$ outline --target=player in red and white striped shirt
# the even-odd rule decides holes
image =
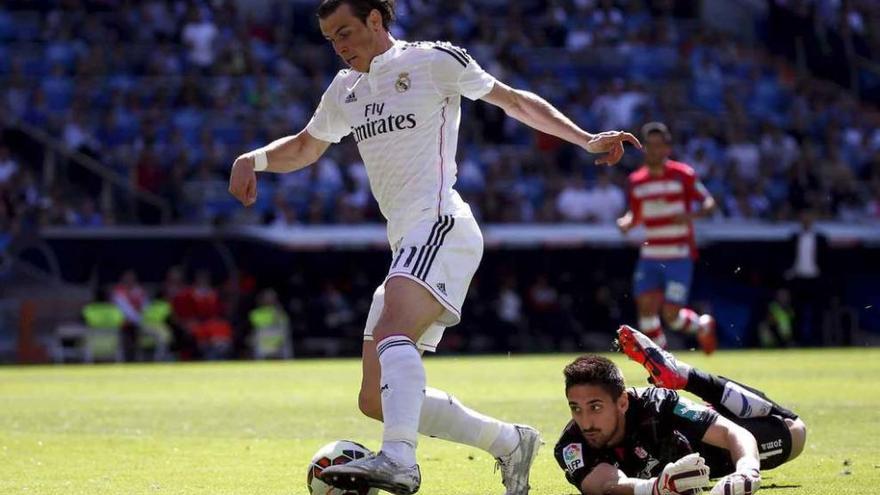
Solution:
[[[668,159],[671,149],[671,135],[664,123],[652,122],[641,128],[645,152],[645,165],[629,175],[629,194],[630,210],[617,221],[624,234],[640,223],[645,225],[646,241],[641,247],[640,258],[634,276],[634,285],[641,331],[665,348],[666,340],[659,315],[662,309],[663,320],[670,329],[695,335],[703,351],[710,355],[717,346],[714,318],[708,314],[699,315],[687,306],[693,270],[693,262],[697,257],[692,220],[708,215],[716,208],[716,202],[689,165]],[[701,205],[695,210],[694,203]]]

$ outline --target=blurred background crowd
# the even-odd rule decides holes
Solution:
[[[102,194],[99,175],[61,162],[48,173],[39,156],[7,139],[0,147],[0,231],[7,232],[21,222],[90,226],[132,223],[200,223],[217,220],[280,225],[381,221],[353,142],[348,139],[308,171],[284,176],[261,175],[260,200],[252,211],[239,210],[225,191],[228,168],[236,155],[303,128],[339,62],[317,29],[313,2],[276,2],[260,17],[231,1],[10,0],[0,5],[0,112],[5,118],[41,129],[70,149],[92,157],[139,189],[163,198],[172,211],[166,218],[128,206],[126,194]],[[880,114],[877,107],[877,72],[858,70],[854,59],[877,60],[880,52],[880,4],[869,1],[773,1],[765,7],[772,10],[750,39],[725,33],[697,19],[699,2],[660,0],[581,0],[486,2],[400,0],[395,34],[402,39],[448,39],[465,48],[490,72],[511,85],[540,93],[588,130],[636,129],[647,120],[665,120],[675,132],[675,158],[692,164],[722,205],[717,219],[790,219],[799,208],[810,207],[825,217],[859,222],[880,219]],[[466,103],[460,148],[458,187],[483,222],[611,222],[624,208],[624,179],[641,158],[631,153],[621,166],[606,171],[591,166],[590,156],[505,118],[495,107]],[[796,70],[798,56],[807,62]]]
[[[228,170],[235,156],[303,128],[340,62],[318,30],[314,0],[240,2],[231,0],[3,0],[0,13],[0,253],[18,238],[51,226],[94,228],[125,225],[254,225],[357,224],[382,222],[352,139],[332,148],[316,165],[293,175],[261,174],[258,203],[243,210],[226,191]],[[539,93],[588,130],[637,130],[645,121],[664,120],[674,132],[674,158],[692,165],[721,205],[712,222],[796,220],[805,209],[822,219],[869,226],[880,218],[880,3],[872,0],[775,0],[732,3],[690,0],[483,0],[398,0],[394,35],[405,40],[448,40],[466,49],[485,69],[509,85]],[[279,306],[296,333],[312,327],[357,340],[373,287],[382,277],[356,265],[340,278],[290,276],[276,281],[252,280],[245,275],[204,271],[205,265],[172,260],[147,274],[150,289],[135,288],[137,275],[120,264],[72,280],[93,285],[96,300],[114,303],[125,316],[123,326],[138,322],[151,299],[169,304],[156,313],[174,318],[166,329],[180,357],[228,357],[250,351],[249,331],[267,320],[251,319],[253,309]],[[629,153],[616,168],[597,168],[587,153],[519,124],[488,104],[464,102],[456,185],[482,223],[612,223],[625,210],[625,176],[642,163],[640,153]],[[477,334],[466,342],[451,337],[446,345],[464,350],[577,348],[586,328],[611,326],[630,313],[628,265],[620,273],[528,268],[510,260],[485,270],[475,284],[465,321]],[[757,274],[750,284],[763,290],[747,325],[790,338],[794,311],[779,279],[791,263],[781,262],[776,275]],[[706,15],[707,9],[719,6],[744,18]],[[519,335],[513,345],[497,335]]]

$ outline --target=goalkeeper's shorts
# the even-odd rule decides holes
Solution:
[[[756,439],[758,446],[760,462],[762,471],[775,468],[783,464],[789,459],[792,449],[792,438],[784,417],[774,414],[765,417],[755,418],[745,418],[727,417],[732,421],[749,431]],[[732,461],[728,450],[704,444],[703,443],[701,452],[711,470],[710,474],[714,479],[735,472],[736,466]]]

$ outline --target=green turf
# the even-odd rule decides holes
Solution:
[[[105,494],[304,494],[306,462],[320,445],[334,439],[355,439],[375,449],[380,435],[379,425],[358,415],[355,398],[360,375],[358,360],[309,360],[278,363],[182,364],[122,366],[0,367],[0,494],[92,495]],[[805,455],[790,464],[764,474],[765,492],[783,495],[810,494],[875,494],[880,492],[880,349],[768,352],[723,352],[708,359],[693,353],[680,354],[697,366],[752,384],[801,414],[810,429]],[[512,357],[428,358],[427,366],[430,385],[455,393],[465,404],[502,419],[533,424],[543,431],[549,446],[542,450],[532,474],[533,495],[574,493],[553,461],[551,447],[568,418],[560,371],[572,355]],[[424,495],[491,494],[503,493],[489,455],[438,440],[424,439],[420,445]],[[616,355],[631,384],[645,383],[641,369]]]

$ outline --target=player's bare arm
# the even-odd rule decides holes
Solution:
[[[607,463],[600,463],[584,478],[579,488],[584,495],[594,495],[617,494],[631,495],[633,492],[631,487],[626,484],[626,477],[624,473],[620,471],[615,467]]]
[[[295,171],[309,166],[321,157],[331,143],[315,138],[304,130],[295,135],[283,137],[262,148],[244,154],[238,157],[233,164],[230,174],[229,192],[245,206],[249,206],[256,201],[256,176],[255,171],[259,160],[265,159],[264,171],[279,173],[285,173]]]
[[[757,442],[752,434],[747,430],[724,417],[720,415],[714,424],[709,427],[703,438],[703,442],[729,451],[732,460],[736,466],[736,472],[720,479],[711,493],[736,493],[744,495],[750,495],[760,488],[760,462]],[[731,491],[724,491],[724,485],[731,486]]]
[[[582,482],[580,488],[582,494],[587,495],[634,495],[637,485],[644,484],[649,481],[653,482],[653,480],[642,480],[635,478],[628,478],[624,473],[608,463],[603,463],[596,466]]]
[[[502,108],[507,115],[535,129],[558,137],[583,148],[591,153],[604,154],[596,160],[596,164],[614,165],[622,158],[624,151],[624,143],[629,143],[641,149],[641,144],[637,138],[630,133],[619,131],[609,131],[593,134],[583,130],[543,98],[531,92],[515,89],[497,81],[492,90],[481,99]]]
[[[717,204],[712,196],[707,196],[700,205],[699,209],[692,212],[680,215],[677,220],[681,223],[687,222],[693,220],[707,217],[714,213],[717,208]]]
[[[709,469],[705,464],[704,459],[698,454],[694,453],[683,457],[677,461],[668,463],[658,477],[648,479],[630,478],[610,464],[604,463],[597,465],[584,480],[579,488],[584,495],[671,495],[686,493],[702,488],[709,480]]]

